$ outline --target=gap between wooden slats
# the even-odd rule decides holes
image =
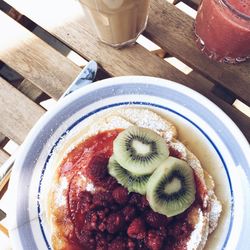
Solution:
[[[0,148],[3,148],[8,141],[8,138],[0,132]]]
[[[0,166],[9,158],[9,154],[8,156],[7,152],[3,151],[5,150],[0,149]]]
[[[250,61],[237,65],[231,65],[213,62],[210,61],[206,56],[202,55],[195,45],[195,39],[193,27],[193,19],[169,3],[164,0],[154,0],[151,4],[151,10],[148,25],[145,34],[146,36],[172,55],[175,56],[183,61],[188,65],[197,70],[205,76],[210,79],[221,84],[232,92],[241,100],[249,105],[250,105],[249,73]]]
[[[42,90],[49,95],[57,99],[74,79],[80,71],[80,67],[77,66],[68,59],[49,46],[44,42],[4,13],[0,11],[0,34],[6,34],[0,38],[0,59],[14,69],[33,84],[37,85]],[[7,31],[11,30],[11,32]]]
[[[0,115],[3,122],[0,123],[0,131],[9,138],[16,142],[16,143],[21,144],[25,138],[29,131],[34,125],[44,112],[44,109],[39,106],[32,101],[12,86],[6,81],[2,78],[0,78]]]
[[[184,0],[182,1],[188,4],[188,2],[192,2],[194,5],[198,6],[200,4],[201,0]]]
[[[200,2],[200,0],[167,0],[168,2],[175,5],[179,3],[180,2],[182,2],[195,9],[199,6]]]

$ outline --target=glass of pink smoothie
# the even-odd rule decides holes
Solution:
[[[244,61],[248,58],[250,58],[250,0],[203,0],[200,5],[198,11],[195,22],[195,33],[197,38],[196,41],[198,46],[204,54],[205,53],[210,58],[219,62],[236,63]]]

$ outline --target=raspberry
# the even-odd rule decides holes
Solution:
[[[92,230],[97,230],[98,228],[98,216],[97,212],[93,210],[90,210],[86,213],[85,218],[85,224],[87,229]]]
[[[107,190],[113,190],[115,186],[119,185],[118,184],[116,180],[116,179],[109,175],[107,166],[108,164],[108,159],[104,154],[100,154],[100,155],[93,156],[86,169],[86,174],[93,182],[96,186],[99,186],[104,188]]]
[[[149,230],[147,234],[146,241],[145,240],[147,247],[151,250],[160,250],[163,244],[163,242],[164,238],[161,236],[160,235],[156,230]]]
[[[175,237],[169,236],[165,239],[164,250],[170,250],[175,249],[174,247],[176,243],[176,241]],[[186,247],[182,248],[185,249],[186,249]]]
[[[178,250],[187,249],[187,243],[188,239],[184,238],[186,239],[180,239],[180,238],[178,235],[177,238],[173,237],[169,236],[171,237],[169,237],[165,240],[164,249],[165,250],[171,250],[173,249]]]
[[[139,250],[143,250],[147,249],[147,248],[144,243],[144,240],[138,240],[137,243],[137,248],[135,248]]]
[[[120,210],[120,206],[117,204],[111,204],[110,209],[113,213],[116,212],[118,212]]]
[[[158,231],[159,235],[163,237],[164,238],[168,237],[167,236],[167,229],[164,227],[159,227]]]
[[[144,215],[145,220],[147,224],[148,224],[152,227],[157,229],[162,226],[166,226],[169,221],[167,217],[166,216],[155,212],[151,210],[147,211],[146,211]]]
[[[96,240],[96,250],[108,250],[108,244],[107,240],[103,234],[97,234],[95,238]]]
[[[108,232],[113,234],[121,230],[123,227],[125,223],[124,218],[122,214],[118,212],[119,213],[114,213],[109,215],[107,219],[107,223],[106,227]]]
[[[106,229],[106,224],[102,222],[103,223],[99,223],[101,224],[98,226],[99,231],[104,232]]]
[[[142,211],[146,210],[149,206],[149,204],[146,198],[146,197],[136,193],[132,193],[132,194],[129,200],[129,204],[136,206],[140,211]]]
[[[129,200],[129,204],[137,206],[139,203],[140,205],[141,199],[141,195],[136,193],[131,193],[131,196]]]
[[[84,205],[91,204],[92,200],[92,196],[93,197],[91,193],[87,191],[81,191],[78,195],[80,199],[80,200]]]
[[[109,246],[108,250],[126,250],[127,248],[127,246],[126,239],[122,237],[120,237],[119,236],[115,238],[109,245]]]
[[[107,239],[108,243],[112,242],[112,240],[116,237],[112,234],[107,233]]]
[[[149,203],[147,199],[146,200],[146,196],[141,196],[141,199],[138,205],[138,207],[140,211],[145,211],[148,207],[149,209]]]
[[[118,187],[115,189],[114,190],[112,193],[112,195],[115,201],[119,204],[125,204],[128,200],[128,190],[126,188],[119,186],[121,187]]]
[[[106,216],[105,210],[98,210],[97,213],[98,216],[101,221],[103,221]]]
[[[88,166],[89,176],[89,177],[93,182],[98,181],[100,181],[105,178],[108,174],[107,163],[108,165],[108,157],[107,159],[104,155],[100,154],[101,155],[95,155],[91,160]]]
[[[185,249],[187,244],[188,239],[178,239],[178,241],[176,241],[174,245],[171,245],[175,248],[173,249],[180,250]]]
[[[107,192],[98,192],[94,194],[93,199],[93,204],[97,206],[109,207],[114,201],[113,202],[113,198],[111,194]]]
[[[128,233],[129,237],[134,238],[138,240],[143,239],[146,235],[146,230],[144,221],[140,218],[135,218],[131,223],[128,228],[127,231],[127,235]]]
[[[92,232],[88,231],[82,231],[80,235],[77,234],[77,235],[79,242],[83,248],[83,249],[87,249],[92,250],[96,249],[96,241],[94,237]]]
[[[111,176],[109,176],[102,181],[103,182],[98,183],[98,185],[104,188],[109,191],[111,191],[115,189],[118,185],[118,184],[117,180],[113,177]]]
[[[194,230],[193,229],[191,225],[186,222],[179,222],[173,227],[171,227],[168,231],[169,235],[176,236],[174,235],[178,235],[180,239],[181,238],[184,238],[188,236],[190,231]]]
[[[135,250],[136,248],[136,243],[130,238],[128,238],[127,248],[130,250]]]
[[[136,216],[136,210],[135,208],[131,206],[126,206],[128,207],[123,208],[122,212],[123,212],[124,217],[125,215],[125,221],[128,223],[132,221]]]

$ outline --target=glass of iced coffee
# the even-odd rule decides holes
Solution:
[[[195,22],[195,31],[197,39],[196,42],[201,50],[212,59],[222,62],[232,63],[236,63],[244,61],[248,58],[250,58],[250,0],[203,0],[198,10]]]
[[[148,16],[150,0],[79,0],[92,22],[93,28],[95,29],[96,33],[101,41],[112,46],[116,48],[120,48],[134,43],[138,37],[146,27]]]

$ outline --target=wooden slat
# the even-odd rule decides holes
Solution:
[[[6,187],[10,177],[11,172],[11,168],[10,167],[6,167],[6,164],[3,164],[8,162],[9,159],[10,161],[10,155],[6,152],[4,150],[0,149],[0,200],[5,190],[6,192],[7,187]],[[11,165],[12,167],[12,164]]]
[[[242,63],[238,65],[231,65],[213,62],[209,60],[206,56],[202,55],[196,46],[194,40],[193,19],[175,7],[164,0],[155,0],[151,2],[151,10],[149,18],[149,22],[146,31],[146,36],[156,42],[162,48],[183,61],[200,72],[207,77],[219,83],[237,95],[238,98],[250,105],[250,90],[249,86],[250,80],[250,61]]]
[[[8,229],[1,224],[0,225],[0,231],[4,233],[8,238],[9,236],[9,234]]]
[[[6,81],[0,77],[0,114],[1,120],[0,127],[0,131],[9,138],[16,142],[16,143],[21,144],[24,139],[29,131],[34,125],[35,123],[45,111],[38,105],[33,102],[28,98],[12,86]]]
[[[0,183],[0,199],[2,199],[2,198],[5,194],[8,189],[9,182],[8,180],[2,188],[2,183]]]
[[[0,199],[7,189],[7,188],[9,181],[12,170],[13,164],[16,156],[12,155],[0,166]]]
[[[71,61],[49,46],[39,38],[27,30],[8,16],[2,12],[0,12],[0,33],[5,35],[0,38],[0,59],[15,70],[32,83],[36,85],[49,95],[55,98],[59,98],[63,92],[76,76],[80,72],[80,68],[71,62]]]
[[[6,172],[4,176],[1,176],[0,185],[0,198],[2,197],[7,190],[8,188],[9,181],[11,174],[11,170],[12,172],[11,168],[8,172]]]

